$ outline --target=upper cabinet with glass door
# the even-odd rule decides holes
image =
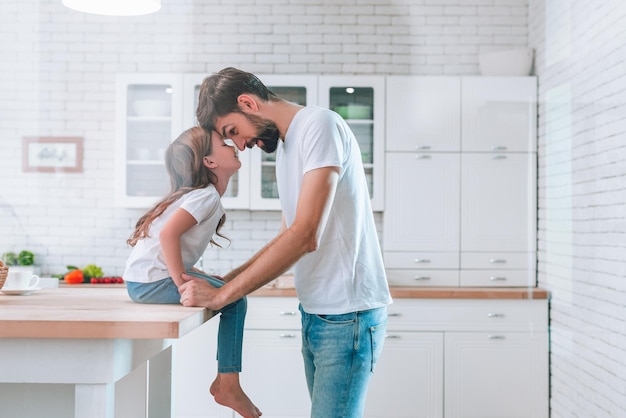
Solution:
[[[227,189],[222,197],[222,203],[225,209],[249,209],[250,205],[249,179],[250,167],[249,160],[250,152],[238,152],[238,157],[242,164],[240,169],[231,177]],[[184,77],[184,93],[183,122],[186,129],[198,125],[196,114],[199,96],[199,92],[203,79],[209,74],[186,74]]]
[[[170,184],[164,162],[165,149],[181,133],[182,85],[182,76],[167,74],[121,74],[117,76],[116,137],[116,204],[126,207],[148,208],[169,191]]]
[[[366,177],[372,201],[372,210],[381,212],[384,208],[384,176],[384,120],[385,80],[384,76],[320,76],[319,81],[319,105],[327,107],[341,115],[348,123],[355,135],[360,147]]]
[[[269,154],[256,147],[245,152],[250,154],[250,166],[251,170],[250,189],[251,209],[270,210],[280,210],[275,170],[276,153]],[[308,75],[258,75],[262,82],[273,92],[283,99],[304,106],[317,104],[317,77]]]

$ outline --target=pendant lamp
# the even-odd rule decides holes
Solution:
[[[62,4],[71,9],[86,13],[110,16],[133,16],[149,14],[158,11],[161,7],[161,0],[62,0]]]

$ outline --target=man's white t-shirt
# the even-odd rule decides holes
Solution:
[[[322,107],[308,106],[299,111],[292,121],[285,136],[277,151],[276,168],[279,197],[287,227],[293,223],[303,178],[306,172],[320,168],[334,166],[340,169],[336,193],[331,211],[318,248],[300,259],[294,267],[296,289],[301,305],[308,314],[339,314],[376,308],[392,303],[385,272],[359,147],[356,138],[345,121],[336,113]]]
[[[205,188],[193,190],[183,195],[166,209],[163,214],[156,218],[152,223],[149,230],[149,236],[138,241],[128,258],[123,277],[125,281],[146,283],[155,282],[170,277],[165,261],[159,239],[159,235],[165,223],[169,219],[173,212],[180,208],[184,209],[194,217],[198,223],[181,236],[181,249],[184,265],[187,270],[194,266],[205,251],[216,231],[217,226],[224,212],[219,193],[212,184]]]

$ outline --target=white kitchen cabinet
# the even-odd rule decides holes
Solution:
[[[116,174],[115,201],[118,206],[144,208],[148,208],[169,191],[169,178],[165,169],[164,158],[165,149],[180,134],[182,127],[183,77],[175,74],[118,74],[116,82]]]
[[[462,150],[472,152],[495,151],[524,152],[532,153],[536,151],[537,100],[537,83],[535,77],[462,77]]]
[[[542,327],[542,331],[514,332],[451,332],[445,334],[445,418],[489,417],[508,418],[542,418],[548,416],[548,333]]]
[[[387,335],[382,353],[371,380],[368,392],[364,414],[364,418],[438,418],[443,416],[443,333],[429,332],[410,332],[393,330],[393,318],[390,317]]]
[[[287,418],[305,418],[310,416],[310,400],[307,388],[301,351],[301,325],[297,299],[293,297],[248,297],[248,308],[244,338],[243,363],[246,371],[241,376],[242,387],[266,417]]]
[[[383,249],[390,284],[406,286],[535,286],[536,196],[536,132],[534,125],[536,110],[536,78],[530,77],[390,77],[387,86],[388,99],[385,184],[386,188],[383,227]],[[446,125],[435,130],[425,118]],[[413,100],[425,116],[415,116]],[[430,137],[438,139],[441,145],[436,146],[426,142]],[[427,109],[428,96],[435,97],[433,108]],[[405,106],[397,105],[403,96],[405,100]],[[399,127],[408,127],[404,137]],[[441,89],[441,97],[437,97],[436,89]]]
[[[461,125],[461,81],[460,77],[430,76],[417,77],[413,76],[388,76],[387,80],[386,111],[386,151],[399,152],[403,151],[434,152],[460,151]]]
[[[385,100],[385,78],[381,76],[328,76],[319,76],[318,86],[319,92],[318,104],[336,111],[345,119],[354,133],[359,144],[372,204],[373,211],[382,211],[384,207],[384,173],[385,155],[384,134],[385,114],[384,110]]]

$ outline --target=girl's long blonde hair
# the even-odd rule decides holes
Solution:
[[[217,175],[204,165],[203,161],[204,157],[212,154],[211,132],[206,131],[200,127],[194,127],[185,131],[173,142],[168,147],[165,154],[166,168],[170,178],[170,191],[166,196],[139,219],[131,236],[126,242],[131,246],[135,246],[138,240],[149,236],[149,228],[153,221],[158,217],[175,201],[185,194],[193,190],[204,188],[212,184],[217,184]],[[215,235],[228,239],[219,233],[226,219],[224,214],[218,224]],[[219,246],[212,238],[211,244]]]

